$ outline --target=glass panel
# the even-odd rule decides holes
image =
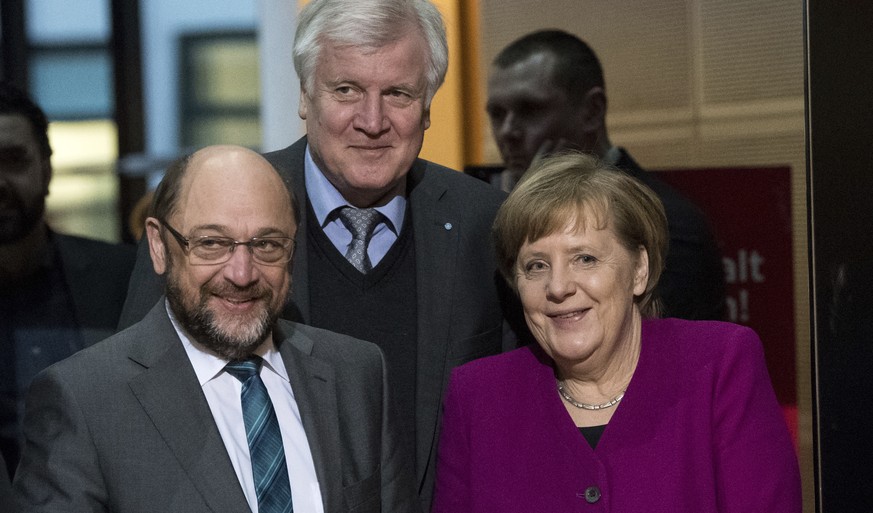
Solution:
[[[119,241],[120,223],[117,212],[118,194],[118,178],[113,166],[117,157],[117,137],[115,124],[110,120],[71,122],[51,122],[49,129],[49,136],[53,151],[52,162],[54,171],[47,203],[46,217],[50,225],[58,232],[73,234],[115,242]]]
[[[257,45],[254,40],[247,41],[243,40],[235,41],[215,40],[217,41],[204,41],[191,46],[193,65],[191,81],[194,102],[202,106],[213,106],[218,108],[231,105],[253,107],[257,108],[259,100],[259,78]]]
[[[185,35],[180,39],[183,67],[180,102],[183,115],[181,122],[182,146],[195,148],[210,144],[223,143],[243,144],[255,148],[260,145],[261,135],[259,106],[260,96],[258,53],[257,43],[254,31],[236,32],[209,32]]]
[[[87,119],[111,117],[113,110],[112,99],[114,94],[112,86],[111,63],[108,52],[102,48],[53,48],[36,50],[33,54],[30,63],[30,77],[32,94],[50,119]]]
[[[30,41],[34,43],[52,43],[67,42],[72,40],[83,41],[108,41],[110,34],[110,8],[108,0],[25,0],[28,26],[27,30]]]
[[[202,120],[191,120],[187,123],[189,132],[187,139],[192,147],[197,148],[211,144],[236,144],[254,148],[259,146],[261,139],[261,130],[259,118],[250,116],[240,117],[216,115]]]

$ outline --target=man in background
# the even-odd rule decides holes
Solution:
[[[48,123],[43,111],[21,90],[6,82],[0,84],[0,449],[12,475],[19,459],[20,447],[20,422],[26,390],[34,376],[42,369],[114,333],[120,315],[128,281],[135,261],[135,251],[132,247],[54,233],[44,219],[45,206],[52,174],[51,151],[47,135]]]
[[[289,294],[297,217],[292,196],[272,166],[261,155],[239,146],[208,147],[172,165],[157,190],[151,215],[145,223],[155,273],[167,276],[165,293],[140,323],[51,367],[36,377],[28,396],[25,423],[26,445],[14,485],[21,510],[35,513],[60,511],[134,513],[236,513],[246,511],[265,513],[361,511],[413,512],[418,506],[410,456],[400,443],[382,355],[376,345],[316,328],[278,320]]]
[[[306,121],[307,136],[285,149],[265,155],[302,201],[293,273],[292,303],[283,316],[380,344],[384,352],[400,409],[402,430],[414,434],[416,479],[423,508],[429,511],[442,393],[452,367],[515,346],[516,338],[505,333],[503,310],[521,312],[498,273],[490,239],[490,226],[505,194],[471,177],[418,158],[429,119],[432,98],[444,80],[448,60],[445,28],[437,8],[428,0],[313,0],[302,10],[295,36],[294,65],[301,82],[300,116]],[[149,291],[154,273],[143,266],[143,253],[133,276],[123,323],[137,318],[154,297]]]
[[[493,134],[506,168],[501,177],[502,186],[508,191],[539,157],[562,150],[576,150],[592,154],[641,181],[654,190],[663,202],[667,214],[670,236],[666,268],[658,286],[663,316],[691,319],[723,319],[725,303],[725,282],[720,253],[707,220],[699,209],[675,190],[642,169],[625,149],[613,145],[608,136],[606,124],[607,98],[601,64],[592,49],[576,36],[560,30],[542,30],[525,35],[508,45],[494,59],[488,81],[488,96],[486,108]]]

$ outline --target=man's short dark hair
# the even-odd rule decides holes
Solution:
[[[556,66],[553,78],[555,85],[565,90],[570,97],[581,99],[592,87],[605,87],[602,68],[598,58],[592,49],[583,41],[574,35],[561,30],[542,30],[525,35],[511,43],[498,54],[492,63],[502,70],[525,59],[538,52],[548,52],[556,57]]]
[[[38,142],[42,158],[48,158],[53,154],[48,138],[48,121],[42,109],[22,90],[7,81],[1,81],[0,86],[0,115],[22,115],[30,122],[34,138]]]
[[[193,154],[188,154],[178,158],[169,165],[161,181],[155,191],[149,211],[149,216],[154,217],[163,222],[164,222],[174,214],[177,208],[181,182],[192,159]]]

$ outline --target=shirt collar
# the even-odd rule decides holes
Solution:
[[[175,330],[182,342],[183,346],[194,369],[201,387],[221,374],[228,361],[215,355],[200,343],[190,338],[180,324],[170,307],[169,302],[165,300],[166,310]],[[266,341],[254,352],[264,360],[264,368],[268,369],[286,381],[289,381],[288,374],[280,353],[276,350],[271,333]]]
[[[322,228],[335,218],[330,215],[340,207],[351,206],[333,185],[324,175],[312,158],[309,145],[307,144],[304,160],[305,186],[308,198],[319,224]],[[394,233],[398,233],[403,224],[407,200],[404,194],[398,194],[385,205],[376,208],[389,222],[387,223]]]

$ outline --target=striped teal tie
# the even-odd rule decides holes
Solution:
[[[258,373],[262,360],[255,356],[247,360],[230,362],[226,365],[225,370],[242,382],[241,402],[250,454],[258,505],[258,513],[289,513],[293,511],[291,492],[283,445],[279,425],[266,388]]]

